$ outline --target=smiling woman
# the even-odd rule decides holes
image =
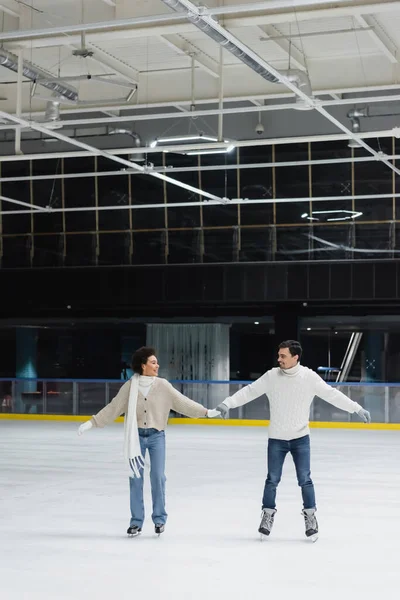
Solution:
[[[150,476],[153,505],[152,519],[155,526],[155,533],[159,535],[164,531],[167,515],[165,507],[165,429],[167,425],[170,409],[192,418],[213,417],[221,414],[215,410],[209,410],[178,392],[166,379],[158,378],[159,365],[154,347],[140,347],[133,355],[132,362],[133,377],[122,386],[113,400],[90,420],[80,426],[79,435],[93,427],[103,427],[110,424],[120,415],[125,414],[125,428],[124,451],[125,459],[130,471],[130,500],[131,516],[130,525],[127,531],[128,535],[136,536],[141,533],[144,520],[143,483],[144,463],[146,451],[149,452],[151,467]]]

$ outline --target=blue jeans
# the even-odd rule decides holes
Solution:
[[[165,484],[166,480],[165,471],[165,432],[156,430],[152,428],[146,429],[139,428],[139,435],[142,455],[144,458],[147,449],[149,453],[151,466],[150,475],[151,489],[153,506],[152,519],[154,524],[165,524],[167,519],[167,514],[165,510]],[[141,469],[141,477],[130,478],[130,505],[131,515],[130,526],[135,525],[142,528],[145,516],[143,496],[143,481],[144,469]]]
[[[310,436],[307,435],[300,438],[287,441],[278,439],[269,439],[268,446],[268,474],[265,483],[263,498],[262,503],[262,508],[268,508],[273,509],[277,507],[275,503],[277,487],[281,479],[283,465],[288,451],[292,455],[295,466],[298,484],[301,488],[304,508],[307,509],[316,507],[314,486],[311,479],[310,466]]]

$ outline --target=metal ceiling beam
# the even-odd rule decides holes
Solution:
[[[268,36],[268,40],[278,46],[286,55],[291,64],[291,68],[295,67],[301,70],[306,70],[305,58],[301,51],[299,50],[293,42],[287,39],[272,39],[277,35],[281,36],[282,35],[278,28],[272,25],[261,25],[258,27],[260,31]]]
[[[108,67],[127,80],[129,83],[138,84],[139,80],[139,71],[133,68],[132,66],[108,52],[93,43],[87,42],[87,47],[93,49],[94,55],[89,59],[98,63],[101,65]]]
[[[131,209],[136,210],[155,209],[178,208],[198,206],[215,206],[221,203],[216,200],[210,200],[206,201],[195,201],[163,203],[135,204],[102,206],[89,206],[69,208],[51,208],[47,209],[46,213],[62,213],[91,212],[117,210],[127,210]],[[310,203],[310,197],[303,197],[299,198],[286,198],[274,199],[270,198],[252,199],[234,198],[230,200],[229,205],[250,205],[275,204]],[[327,202],[369,200],[376,200],[377,194],[372,195],[318,196],[312,198],[312,202]],[[14,211],[0,211],[0,214],[14,215],[23,214],[31,214],[33,210],[16,210]],[[400,197],[400,193],[392,194],[380,194],[379,198],[386,198],[390,199]],[[45,212],[41,210],[40,214]]]
[[[313,159],[302,161],[284,161],[260,163],[248,163],[226,164],[200,166],[180,167],[154,167],[153,172],[166,173],[173,171],[173,173],[203,172],[257,169],[286,168],[304,166],[318,166],[332,164],[355,164],[375,161],[374,157],[369,155],[365,157],[352,157],[340,159]],[[139,174],[139,173],[122,169],[119,171],[92,171],[76,173],[66,173],[62,174],[58,173],[44,175],[0,177],[0,183],[27,182],[31,182],[46,180],[69,179],[74,179],[94,177],[112,177],[119,176],[126,177],[130,175],[134,176]],[[400,154],[386,156],[391,160],[396,160],[400,159]],[[295,197],[292,201],[296,202]]]
[[[190,55],[193,54],[195,61],[201,69],[208,73],[214,78],[219,78],[218,67],[217,63],[215,60],[208,56],[193,44],[185,39],[179,34],[167,34],[162,36],[158,36],[159,39],[170,47],[178,54],[187,57],[188,61],[188,66],[190,66]]]
[[[1,3],[0,6],[0,11],[5,13],[18,19],[20,18],[20,14],[16,11]]]
[[[355,18],[360,25],[364,28],[369,27],[368,34],[384,55],[388,58],[390,62],[395,64],[399,62],[398,49],[396,45],[384,30],[375,17],[366,15],[356,14]]]
[[[295,103],[283,103],[281,104],[258,104],[254,106],[227,108],[219,108],[203,110],[197,110],[194,112],[186,111],[181,109],[177,112],[153,113],[89,118],[70,119],[62,121],[63,126],[67,128],[83,125],[108,125],[118,123],[171,119],[176,119],[214,116],[220,114],[241,114],[263,112],[271,112],[283,110],[295,110]],[[329,107],[359,104],[364,103],[387,103],[400,101],[400,94],[377,97],[344,98],[339,98],[335,100],[318,100],[320,107]],[[14,126],[0,125],[0,130],[12,129]],[[134,106],[135,109],[139,107]]]
[[[268,146],[275,145],[284,145],[296,143],[328,142],[342,140],[348,141],[352,139],[350,135],[342,133],[287,137],[285,138],[252,139],[236,141],[235,146],[239,148]],[[97,149],[93,149],[93,151],[68,151],[26,154],[20,156],[10,155],[0,155],[0,162],[10,162],[32,160],[38,160],[60,158],[76,158],[90,156],[97,156],[102,155],[104,151]],[[159,148],[144,147],[138,148],[127,147],[107,150],[107,154],[120,156],[127,155],[133,155],[136,153],[145,153],[150,154],[160,152]],[[360,132],[357,136],[363,139],[371,139],[393,137],[400,138],[400,127],[388,130],[384,130],[365,132]],[[177,152],[198,149],[198,145],[193,144],[191,145],[184,145],[163,146],[163,151]],[[202,143],[202,149],[213,149],[221,145],[217,143],[208,143]],[[68,143],[74,144],[72,139],[68,138]],[[57,132],[53,133],[48,135],[53,135]]]
[[[185,106],[190,108],[191,101],[190,97],[185,99],[177,99],[164,102],[140,103],[133,105],[121,104],[103,105],[100,110],[99,105],[95,106],[70,107],[66,106],[62,111],[62,114],[75,114],[105,111],[148,110],[162,108],[175,107],[179,105],[181,111]],[[393,91],[400,90],[400,83],[389,83],[385,85],[333,88],[320,89],[314,90],[314,97],[321,96],[325,96],[360,93],[373,93],[383,91]],[[246,96],[224,96],[224,103],[231,103],[247,101],[262,106],[265,101],[280,100],[294,97],[292,93],[283,91],[278,93],[255,94],[250,90]],[[354,99],[346,99],[346,103],[357,102],[379,102],[379,96],[366,96],[366,97]],[[218,97],[210,98],[196,99],[196,105],[209,104],[218,104]],[[40,111],[29,111],[29,113],[23,113],[23,116],[31,118],[41,117],[45,114],[45,110]],[[342,99],[338,97],[336,104],[342,103]],[[384,96],[385,100],[391,96]]]

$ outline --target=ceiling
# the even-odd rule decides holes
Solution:
[[[247,0],[210,0],[199,16],[210,19],[241,49],[241,55],[227,51],[228,44],[219,44],[190,20],[182,8],[197,5],[183,0],[0,0],[1,51],[14,68],[0,67],[0,135],[2,159],[26,158],[38,151],[34,146],[21,147],[21,141],[54,136],[61,142],[63,153],[103,149],[128,152],[132,145],[132,136],[107,134],[116,126],[138,133],[141,145],[149,148],[151,141],[167,132],[174,135],[201,130],[222,140],[229,137],[240,145],[269,144],[276,139],[337,139],[354,137],[353,123],[347,113],[356,106],[369,107],[361,121],[361,137],[367,142],[370,137],[400,135],[400,54],[400,1],[382,0],[378,3],[371,0],[325,2],[321,0],[273,0],[254,2]],[[268,76],[261,76],[243,60],[243,51],[262,65]],[[61,149],[58,143],[39,146],[41,154]],[[73,148],[77,139],[89,139],[88,148]],[[50,101],[56,103],[56,118],[46,113]],[[303,102],[310,111],[296,110]],[[60,95],[60,85],[71,97]],[[75,139],[68,145],[62,136]],[[288,70],[296,76],[288,79]],[[205,146],[214,147],[214,141]]]

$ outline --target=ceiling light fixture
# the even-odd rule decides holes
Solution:
[[[201,148],[202,142],[219,142],[218,138],[214,136],[205,135],[201,132],[197,134],[193,134],[174,136],[163,137],[157,138],[150,143],[150,147],[153,148],[163,144],[170,144],[186,142],[194,143],[199,142],[199,149],[194,149],[186,152],[183,150],[178,151],[179,154],[191,155],[214,154],[219,154],[231,152],[236,146],[229,140],[225,140],[221,141],[221,147],[216,147],[215,149],[203,150]],[[160,150],[164,152],[171,152],[171,150],[164,150],[160,146]]]
[[[326,222],[340,221],[353,220],[363,215],[363,213],[359,211],[346,210],[342,209],[338,209],[336,210],[314,211],[310,214],[306,213],[301,214],[301,218],[306,219],[310,221],[320,221],[320,218],[313,215],[325,215],[336,214],[341,216],[334,217],[330,217],[326,218]]]

